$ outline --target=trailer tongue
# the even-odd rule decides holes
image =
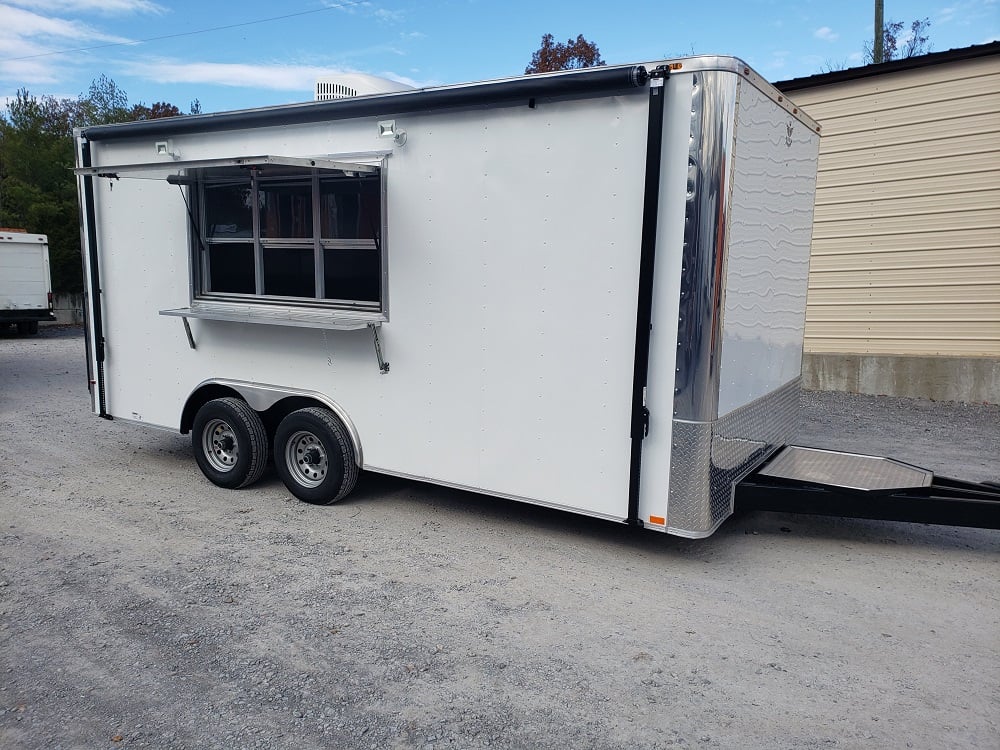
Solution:
[[[786,446],[769,461],[735,486],[735,509],[810,514],[996,529],[1000,529],[1000,485],[992,483],[973,483],[935,476],[931,471],[886,458],[794,446]]]

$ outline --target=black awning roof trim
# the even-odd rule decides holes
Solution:
[[[648,80],[646,68],[638,66],[609,68],[603,67],[563,73],[525,76],[521,78],[433,89],[428,89],[238,111],[157,119],[123,124],[92,126],[81,130],[82,136],[91,141],[173,135],[311,123],[377,115],[382,116],[454,108],[473,107],[550,97],[582,97],[645,86]]]

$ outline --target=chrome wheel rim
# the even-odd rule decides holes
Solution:
[[[215,470],[221,472],[229,472],[234,468],[239,458],[239,447],[237,437],[231,425],[222,419],[213,419],[206,423],[202,433],[202,445],[203,453],[211,467]]]
[[[311,488],[319,486],[325,479],[329,465],[327,453],[322,443],[315,434],[307,431],[298,431],[293,434],[286,443],[285,458],[289,472],[296,482],[302,486]]]

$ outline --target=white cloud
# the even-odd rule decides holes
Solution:
[[[762,63],[758,67],[753,61],[751,64],[763,71],[779,71],[786,67],[787,59],[790,52],[783,50],[773,51],[770,58]]]
[[[425,88],[443,85],[442,82],[434,79],[421,80],[398,74],[392,71],[384,71],[374,74],[381,77],[411,86],[415,88]],[[412,68],[411,72],[417,73],[421,71]]]
[[[375,18],[382,22],[391,23],[399,23],[404,19],[405,15],[403,11],[395,10],[390,10],[379,8],[374,13]]]
[[[317,76],[340,72],[326,67],[299,65],[269,64],[242,64],[199,62],[181,63],[165,61],[159,62],[135,62],[124,67],[128,73],[162,83],[197,83],[239,87],[247,87],[286,91],[311,91]]]
[[[142,77],[158,83],[181,84],[202,84],[296,92],[311,92],[317,78],[323,76],[355,73],[360,71],[310,65],[266,64],[231,64],[225,63],[160,61],[156,62],[138,62],[125,66],[124,71],[130,75]],[[419,88],[441,84],[437,81],[422,81],[390,71],[383,71],[371,74]]]
[[[74,14],[79,13],[98,13],[105,15],[140,13],[152,13],[157,14],[164,13],[166,9],[148,0],[7,0],[8,4],[26,7],[34,10]]]
[[[94,40],[109,42],[121,42],[129,40],[104,33],[86,24],[59,18],[48,17],[7,5],[0,5],[0,26],[3,30],[3,41],[24,37],[54,37],[63,39]]]
[[[931,19],[931,27],[953,23],[958,27],[983,26],[981,25],[992,26],[996,24],[997,16],[996,0],[962,0],[937,11]]]
[[[5,80],[16,81],[21,85],[30,86],[41,84],[54,84],[61,80],[61,70],[49,62],[44,62],[37,60],[22,60],[0,63],[0,78]]]
[[[327,1],[322,4],[330,8],[338,9],[346,13],[353,15],[363,11],[367,11],[372,7],[372,3],[367,1],[357,2],[337,2]]]
[[[829,27],[823,26],[815,31],[813,35],[817,38],[822,40],[831,42],[835,41],[839,38],[839,34],[835,32]]]
[[[83,22],[54,17],[49,17],[7,4],[0,4],[0,80],[25,85],[53,84],[62,80],[65,76],[67,66],[73,59],[58,53],[67,47],[128,43],[132,40],[104,32]]]

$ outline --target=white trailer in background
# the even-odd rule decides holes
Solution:
[[[691,537],[709,536],[733,510],[733,487],[790,439],[797,410],[819,126],[741,61],[726,57],[697,57],[260,109],[85,128],[76,133],[88,290],[88,353],[95,413],[189,433],[205,476],[221,486],[240,487],[260,477],[269,454],[290,490],[305,501],[332,502],[349,492],[360,469],[435,482]]]
[[[18,332],[22,334],[37,334],[39,321],[55,321],[53,305],[47,235],[27,233],[21,230],[0,229],[0,326],[16,325]]]

